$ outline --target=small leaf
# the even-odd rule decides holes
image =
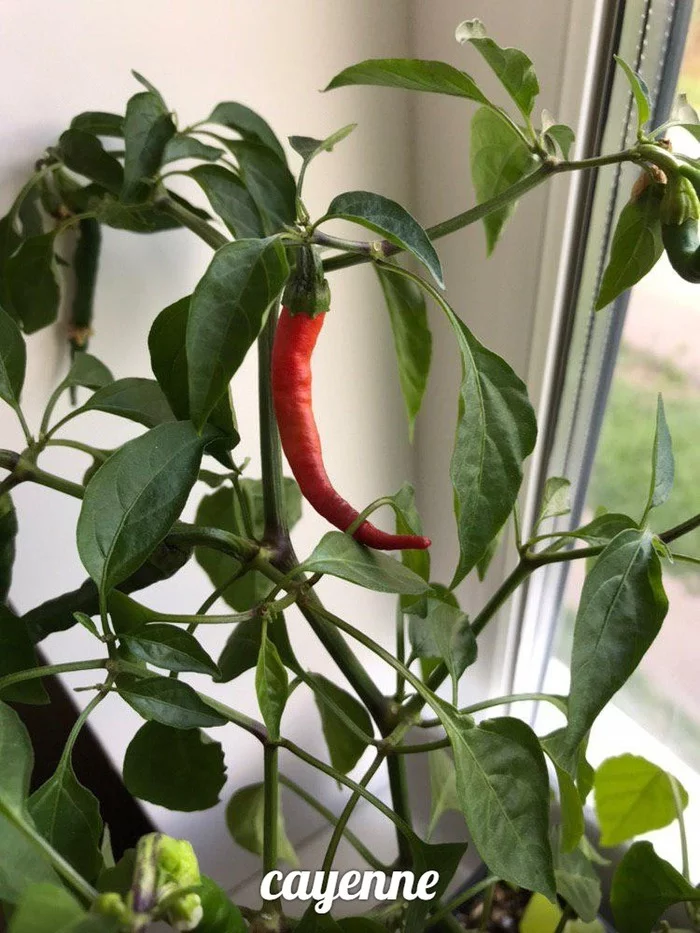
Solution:
[[[162,160],[164,164],[183,159],[198,159],[215,163],[223,154],[223,150],[219,148],[205,144],[195,137],[176,133],[167,143],[164,150]]]
[[[266,633],[262,640],[256,668],[255,685],[258,702],[264,722],[273,740],[278,740],[280,736],[280,724],[289,693],[289,686],[287,673],[281,660],[277,649]]]
[[[481,107],[474,114],[471,125],[470,158],[472,179],[478,203],[490,200],[529,174],[537,168],[538,162],[520,135],[498,112],[486,107]],[[490,213],[483,218],[487,244],[487,256],[492,253],[504,225],[515,209],[515,202],[511,202],[505,206]]]
[[[559,801],[561,817],[561,851],[565,853],[572,852],[579,844],[584,835],[585,823],[583,809],[583,802],[574,781],[567,771],[563,770],[554,763],[559,789]]]
[[[190,413],[198,429],[204,424],[260,332],[268,308],[281,292],[290,270],[283,247],[276,237],[260,240],[238,240],[219,249],[193,293],[187,325],[187,358],[190,392]]]
[[[573,537],[581,539],[594,546],[606,545],[622,531],[639,528],[637,524],[631,517],[623,514],[603,512],[597,516],[585,525],[569,533]]]
[[[530,116],[536,98],[540,90],[532,61],[521,51],[515,48],[502,48],[492,39],[488,37],[483,23],[478,18],[462,22],[456,29],[456,40],[462,44],[469,42],[478,50],[494,72],[525,118]]]
[[[596,871],[581,850],[576,848],[568,853],[555,846],[555,876],[558,894],[569,904],[584,923],[590,923],[596,919],[601,901],[601,883]]]
[[[226,808],[226,821],[230,834],[238,845],[256,855],[263,856],[264,818],[264,788],[262,784],[253,784],[244,787],[235,792]],[[297,868],[299,863],[295,852],[286,835],[283,815],[280,807],[277,828],[277,840],[278,858]]]
[[[455,765],[451,757],[444,749],[433,749],[427,753],[429,769],[431,797],[431,806],[430,819],[427,831],[427,838],[431,837],[442,814],[449,811],[462,812],[457,790]]]
[[[26,365],[26,346],[21,333],[14,320],[0,307],[0,398],[16,409],[19,404],[20,397],[24,382]]]
[[[175,416],[160,386],[153,380],[137,377],[127,377],[115,381],[96,392],[82,407],[82,411],[99,411],[129,419],[143,425],[149,429],[161,424],[175,421]]]
[[[658,186],[648,186],[636,200],[629,201],[622,209],[613,235],[608,263],[603,276],[596,304],[596,310],[602,310],[625,291],[639,282],[654,266],[664,251],[659,213],[661,200],[661,193]]]
[[[503,537],[504,528],[502,527],[486,548],[481,556],[476,563],[475,567],[479,581],[483,582],[487,575],[489,567],[499,548]]]
[[[558,147],[565,161],[569,159],[571,149],[575,141],[575,134],[572,128],[565,124],[559,124],[552,121],[546,121],[546,117],[550,116],[543,110],[543,125],[542,129],[545,136],[545,140],[551,141],[555,147]]]
[[[417,879],[429,871],[436,871],[439,879],[433,889],[431,901],[416,899],[409,903],[406,911],[405,928],[406,933],[419,933],[424,929],[424,925],[431,903],[441,899],[454,876],[467,848],[467,844],[462,842],[433,844],[425,842],[413,833],[408,839],[412,857],[412,865]]]
[[[262,635],[262,625],[259,619],[243,620],[236,625],[228,639],[219,659],[218,664],[220,671],[219,682],[228,683],[236,678],[246,671],[256,667],[260,650]]]
[[[409,424],[409,440],[413,440],[415,420],[421,406],[427,383],[432,353],[432,336],[428,325],[425,299],[422,291],[414,282],[398,274],[393,274],[385,267],[375,266],[384,296],[391,323],[399,371],[399,378]]]
[[[9,933],[72,933],[88,915],[79,902],[64,888],[48,883],[29,884],[22,894],[11,917]]]
[[[63,390],[73,387],[82,387],[97,390],[113,383],[114,378],[111,372],[99,359],[83,351],[75,353],[70,370],[61,384]]]
[[[15,556],[15,542],[18,530],[17,515],[9,492],[0,496],[0,603],[6,602],[9,593]]]
[[[263,223],[255,203],[242,181],[229,169],[221,165],[200,165],[190,170],[188,174],[199,184],[210,202],[212,208],[218,215],[235,238],[254,238],[263,236]]]
[[[286,162],[284,150],[276,135],[267,122],[250,108],[236,102],[223,102],[216,106],[209,117],[208,122],[221,124],[239,133],[242,138],[262,143],[272,150],[281,161]]]
[[[219,795],[226,781],[223,747],[198,729],[177,729],[155,722],[146,722],[132,739],[126,751],[123,769],[124,782],[129,792],[140,799],[172,810],[188,812],[208,809],[219,803]]]
[[[677,818],[675,799],[669,774],[643,757],[625,754],[604,761],[596,770],[594,784],[596,812],[601,831],[601,845],[608,847],[616,846],[637,836],[667,826]],[[688,795],[682,785],[678,784],[683,809],[688,805]]]
[[[394,559],[380,552],[364,547],[349,536],[341,532],[336,531],[325,534],[310,557],[305,560],[303,564],[305,570],[312,573],[326,573],[375,591],[411,594],[419,595],[429,590],[429,585],[415,573]]]
[[[86,132],[82,129],[70,129],[60,136],[58,151],[59,156],[67,168],[89,179],[114,194],[119,195],[123,182],[124,173],[121,163],[113,156],[107,153],[99,139],[90,132]]]
[[[419,260],[432,275],[440,287],[444,287],[444,278],[439,258],[425,230],[400,204],[384,196],[364,191],[350,191],[336,196],[332,201],[326,213],[326,218],[342,218],[359,224],[381,235],[395,245],[407,250]]]
[[[120,636],[123,642],[137,658],[153,665],[170,671],[203,673],[215,677],[219,672],[217,666],[192,634],[175,626],[159,623],[152,623],[142,629]]]
[[[90,616],[82,612],[74,612],[73,616],[76,622],[83,626],[92,636],[101,639],[102,637]]]
[[[98,802],[95,796],[77,780],[69,755],[64,753],[53,776],[34,792],[28,802],[29,812],[39,832],[87,881],[92,882],[97,878],[102,862],[100,847],[103,825]]]
[[[25,622],[17,617],[8,606],[0,605],[0,677],[26,670],[35,670],[38,666],[34,645]],[[40,705],[47,704],[49,700],[41,680],[37,678],[5,688],[0,694],[2,701]]]
[[[123,699],[145,719],[178,729],[206,728],[225,725],[227,720],[203,701],[189,685],[171,678],[155,675],[139,678],[128,675],[119,675],[116,684],[119,692]]]
[[[103,136],[119,138],[123,138],[124,130],[124,116],[106,112],[83,112],[72,119],[70,126],[71,129],[83,131],[98,136]]]
[[[266,145],[256,142],[245,140],[227,142],[228,147],[235,157],[238,163],[242,179],[263,221],[263,229],[268,235],[280,232],[287,226],[294,223],[296,216],[296,183],[286,164],[279,156]]]
[[[611,892],[611,905],[619,933],[649,933],[665,910],[678,902],[700,902],[700,890],[694,887],[670,864],[656,854],[650,842],[635,842],[621,859],[613,878]]]
[[[673,105],[671,115],[671,120],[684,124],[696,125],[700,124],[700,118],[695,108],[691,106],[685,93],[681,93],[676,96]]]
[[[545,485],[542,496],[539,515],[535,526],[536,530],[545,520],[569,514],[571,509],[570,500],[570,491],[571,483],[567,478],[554,476],[547,479]]]
[[[342,773],[347,774],[356,766],[368,745],[368,741],[363,741],[355,732],[351,730],[328,702],[329,699],[336,706],[363,732],[369,737],[373,736],[372,722],[364,706],[354,697],[322,675],[309,675],[310,684],[314,690],[314,695],[321,718],[323,732],[330,755],[331,765]]]
[[[663,505],[668,499],[673,487],[675,467],[671,436],[666,419],[662,397],[659,393],[657,404],[656,426],[653,449],[651,481],[649,495],[645,515],[653,508]]]
[[[343,140],[358,126],[353,123],[343,127],[322,140],[303,136],[289,136],[289,142],[292,147],[302,158],[302,165],[299,177],[298,187],[301,191],[303,178],[310,162],[323,152],[331,152],[336,145]]]
[[[56,320],[60,301],[60,295],[54,253],[55,230],[43,235],[29,238],[21,243],[18,250],[6,261],[6,285],[11,303],[12,313],[17,317],[26,333],[31,334],[47,326]]]
[[[413,647],[419,657],[439,657],[444,661],[450,673],[455,691],[459,680],[467,667],[475,662],[477,655],[477,644],[466,614],[449,602],[434,598],[428,597],[426,618],[415,618],[411,620],[411,639]]]
[[[146,434],[129,441],[107,460],[89,483],[84,496],[77,529],[78,550],[84,565],[101,590],[106,593],[140,567],[163,539],[181,513],[199,470],[203,446],[213,438],[210,433],[204,438],[198,435],[189,422],[175,422],[157,426]]]
[[[126,203],[136,203],[148,199],[152,178],[161,166],[165,147],[175,132],[175,127],[168,111],[159,94],[149,91],[135,94],[127,103],[124,127],[125,148],[124,175],[121,197]]]
[[[614,56],[616,62],[622,69],[628,81],[636,104],[638,119],[638,132],[641,133],[642,127],[650,120],[651,112],[649,94],[649,90],[643,79],[619,56]]]
[[[423,531],[422,524],[415,503],[415,492],[413,486],[405,482],[393,498],[398,510],[396,514],[396,534],[415,534],[422,535]],[[430,554],[429,549],[406,549],[401,551],[401,563],[428,583],[430,576]],[[413,595],[403,594],[400,597],[400,606],[403,612],[411,611],[422,616],[427,610],[424,595],[417,599]]]
[[[437,93],[466,98],[484,104],[490,103],[469,75],[444,62],[412,59],[371,59],[346,68],[334,77],[325,89],[326,91],[346,86],[364,85],[389,87]]]

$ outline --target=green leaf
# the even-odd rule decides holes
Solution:
[[[92,883],[97,877],[102,863],[100,848],[103,826],[98,802],[94,795],[77,780],[69,755],[64,753],[53,776],[34,792],[28,800],[28,809],[38,831],[87,881]]]
[[[657,855],[650,842],[636,842],[627,851],[620,862],[613,877],[611,892],[611,905],[619,933],[649,933],[665,910],[678,902],[700,902],[700,890],[694,887],[669,863]]]
[[[12,573],[15,556],[15,542],[18,530],[17,515],[9,492],[0,496],[0,603],[4,603],[8,596],[12,578]]]
[[[554,155],[556,151],[557,146],[565,160],[569,159],[570,151],[575,141],[575,134],[572,128],[565,124],[556,123],[554,119],[547,110],[542,110],[542,132],[544,135],[545,143],[550,143]]]
[[[540,505],[539,515],[535,525],[536,530],[545,520],[566,515],[570,513],[570,491],[571,483],[567,478],[554,476],[546,480]]]
[[[122,635],[121,639],[136,657],[150,664],[170,671],[203,673],[215,677],[219,672],[217,666],[192,634],[176,626],[159,623],[152,623],[147,626],[134,632]]]
[[[113,383],[114,378],[111,372],[99,359],[83,351],[75,352],[70,370],[61,384],[63,390],[73,387],[82,387],[97,390]]]
[[[23,241],[16,252],[6,262],[6,285],[11,303],[12,312],[20,322],[26,334],[33,333],[54,322],[57,317],[60,300],[60,295],[54,253],[55,230],[40,236],[35,236]]]
[[[326,533],[310,556],[303,563],[304,569],[311,573],[326,573],[375,591],[419,595],[429,590],[429,585],[414,572],[386,554],[364,547],[349,536],[339,531]]]
[[[137,377],[127,377],[115,381],[96,392],[82,407],[81,411],[99,411],[129,419],[150,428],[175,420],[175,416],[160,386],[153,380]]]
[[[236,102],[223,102],[216,106],[209,117],[208,122],[221,124],[239,133],[242,138],[262,143],[272,150],[281,161],[286,162],[284,150],[276,135],[267,122],[250,108]]]
[[[638,119],[638,133],[641,133],[642,127],[649,121],[651,114],[649,95],[649,90],[643,79],[618,55],[614,55],[615,61],[623,71],[628,81],[636,104]]]
[[[133,95],[127,103],[124,127],[125,150],[124,175],[121,197],[126,203],[137,203],[148,198],[153,177],[161,166],[166,145],[175,132],[175,126],[160,95],[149,91]]]
[[[469,42],[478,50],[500,81],[525,118],[529,118],[536,98],[540,90],[532,61],[521,51],[515,48],[502,48],[492,39],[488,37],[483,22],[477,19],[462,22],[456,29],[456,40],[462,44]]]
[[[18,405],[24,382],[26,363],[26,346],[21,333],[14,320],[0,307],[0,398],[16,409]]]
[[[231,798],[226,809],[226,822],[230,833],[236,843],[253,854],[263,856],[264,818],[264,786],[260,784],[252,784],[239,789]],[[293,867],[298,867],[299,862],[295,852],[286,835],[283,814],[279,807],[277,831],[277,846],[279,859],[285,861]]]
[[[668,608],[668,602],[662,585],[660,561],[653,545],[653,535],[647,531],[628,530],[622,532],[607,545],[586,577],[582,592],[575,624],[572,656],[568,722],[566,728],[547,741],[559,766],[573,774],[578,748],[598,714],[631,675],[658,634]]]
[[[163,164],[183,159],[198,159],[215,163],[219,157],[223,155],[223,149],[205,144],[195,137],[176,133],[167,143],[164,150],[162,160]]]
[[[432,353],[432,336],[428,325],[426,305],[422,290],[412,281],[383,268],[375,266],[384,296],[391,323],[399,371],[399,378],[409,424],[409,439],[413,440],[415,420],[421,406],[427,383]]]
[[[649,495],[645,511],[645,515],[652,509],[664,504],[668,500],[673,487],[675,467],[671,437],[666,418],[661,394],[659,394],[657,404],[656,426],[653,449],[651,481]]]
[[[569,533],[570,536],[583,540],[592,545],[596,546],[601,545],[605,546],[622,531],[639,528],[637,523],[630,517],[621,513],[614,513],[602,512],[585,525]]]
[[[132,739],[126,751],[123,769],[124,782],[129,792],[140,799],[172,810],[190,812],[208,809],[219,803],[219,795],[226,781],[223,747],[198,729],[177,729],[155,722],[146,722]]]
[[[607,759],[596,769],[594,784],[596,812],[601,831],[601,845],[608,847],[616,846],[637,836],[667,826],[677,818],[677,814],[671,778],[668,773],[643,757],[627,754]],[[682,785],[678,784],[683,808],[688,805],[688,795]]]
[[[72,119],[70,129],[82,131],[98,136],[103,136],[119,138],[123,138],[124,132],[124,117],[110,112],[83,112]]]
[[[220,673],[219,682],[227,683],[233,680],[248,670],[256,667],[262,639],[262,627],[260,619],[251,619],[238,623],[229,637],[218,661]]]
[[[121,163],[113,156],[107,153],[99,139],[90,132],[74,128],[63,133],[59,141],[58,154],[67,168],[89,179],[114,194],[119,195],[123,183],[124,173]]]
[[[30,884],[23,892],[11,917],[9,933],[70,933],[81,920],[87,917],[87,913],[78,901],[64,888],[48,883]]]
[[[113,590],[108,597],[107,604],[114,630],[117,635],[129,634],[140,630],[145,626],[162,618],[162,614],[156,612],[138,602],[119,590]]]
[[[486,548],[481,556],[476,563],[475,567],[479,581],[483,582],[488,572],[489,567],[499,548],[503,537],[503,526]]]
[[[398,510],[396,514],[396,534],[415,534],[422,535],[422,524],[415,503],[415,494],[413,486],[405,482],[393,498]],[[401,560],[405,567],[412,571],[427,582],[430,577],[430,553],[428,549],[406,549],[401,551]],[[423,616],[427,610],[424,596],[417,598],[403,593],[400,597],[400,606],[402,611],[406,612],[411,611]]]
[[[262,329],[267,309],[280,293],[290,271],[283,247],[276,237],[260,240],[238,240],[219,249],[193,294],[188,317],[186,342],[190,392],[190,413],[196,426],[201,429]]]
[[[357,124],[353,123],[343,127],[322,140],[303,136],[289,136],[289,142],[292,147],[302,158],[302,165],[299,176],[298,188],[300,192],[304,176],[311,161],[323,152],[331,152],[336,145],[343,140],[356,128]]]
[[[199,933],[246,933],[248,927],[238,907],[230,901],[228,894],[206,875],[201,875],[201,885],[197,892],[201,899],[203,911],[203,918],[198,927]]]
[[[296,183],[285,161],[281,160],[278,155],[267,146],[257,142],[245,141],[228,141],[227,146],[237,160],[242,179],[262,219],[264,232],[269,235],[280,232],[287,226],[294,223],[296,218]]]
[[[639,282],[654,266],[664,251],[659,213],[661,200],[659,186],[651,185],[644,190],[636,200],[630,200],[622,209],[613,235],[608,263],[603,276],[595,308],[601,310],[615,300],[619,295]]]
[[[0,701],[0,900],[12,904],[16,903],[28,885],[43,882],[59,885],[59,880],[31,837],[37,833],[26,810],[26,803],[30,776],[33,765],[33,754],[29,735],[17,713],[4,703]]]
[[[280,724],[289,693],[289,685],[287,673],[276,647],[266,633],[262,639],[256,668],[255,683],[257,699],[264,722],[273,740],[278,740],[280,736]]]
[[[487,107],[481,107],[473,115],[471,126],[470,158],[472,179],[477,199],[480,203],[494,198],[529,174],[537,168],[538,162],[518,132],[497,112]],[[515,209],[515,201],[483,217],[487,246],[487,255],[491,254],[499,238],[503,227]]]
[[[507,717],[485,721],[476,726],[443,701],[437,701],[435,705],[452,745],[456,770],[457,790],[463,812],[476,848],[491,872],[508,882],[542,894],[553,900],[555,893],[553,860],[549,839],[549,783],[545,761],[537,737],[523,721]]]
[[[212,208],[219,216],[233,236],[237,238],[257,238],[263,236],[263,223],[255,203],[242,181],[229,169],[221,165],[200,165],[190,170],[188,174],[199,184],[210,202]]]
[[[116,684],[119,692],[123,699],[145,719],[178,729],[204,728],[225,725],[227,720],[201,699],[192,687],[178,680],[157,675],[138,678],[128,675],[119,675]]]
[[[326,213],[326,218],[342,218],[361,225],[383,236],[393,244],[408,251],[418,259],[432,275],[440,287],[444,287],[444,278],[439,258],[431,241],[422,226],[400,204],[384,196],[364,191],[349,191],[337,196],[332,200]]]
[[[330,704],[328,699],[337,707],[363,732],[369,737],[373,736],[372,722],[364,706],[353,696],[322,675],[309,675],[309,679],[320,715],[324,737],[330,754],[331,764],[339,771],[346,774],[354,768],[368,746],[368,741],[363,741],[355,732],[350,729]]]
[[[451,477],[455,495],[455,509],[460,547],[460,558],[452,583],[453,588],[473,568],[512,511],[522,480],[522,463],[534,447],[537,430],[535,416],[528,399],[526,387],[505,361],[479,343],[463,322],[450,310],[448,316],[455,330],[462,359],[463,379],[460,391],[457,430],[451,464]]]
[[[325,89],[326,91],[346,86],[366,85],[389,87],[444,94],[473,100],[483,104],[490,103],[469,75],[444,62],[413,59],[370,59],[346,68],[334,77]]]
[[[580,849],[576,848],[569,852],[565,852],[555,845],[554,852],[557,893],[573,908],[580,919],[586,923],[596,920],[601,900],[601,882],[595,869]]]
[[[190,491],[196,480],[204,445],[212,439],[211,433],[200,437],[189,422],[175,422],[157,426],[147,433],[126,443],[105,462],[87,486],[78,522],[77,539],[80,557],[89,574],[105,594],[141,566],[165,536],[183,509]]]
[[[561,851],[565,853],[572,852],[578,845],[584,834],[585,824],[582,799],[572,777],[568,773],[554,763],[559,789],[559,800],[561,819]]]
[[[430,780],[431,802],[430,820],[427,831],[427,838],[431,837],[442,814],[449,811],[462,812],[457,790],[455,765],[449,754],[443,749],[433,749],[427,753]]]
[[[519,933],[539,933],[555,931],[562,917],[562,911],[557,904],[552,903],[540,894],[534,894],[529,901],[520,922]],[[598,919],[588,924],[578,920],[569,920],[564,929],[564,933],[606,933],[606,929]]]
[[[476,662],[477,652],[477,644],[466,614],[449,602],[436,598],[428,597],[426,618],[411,618],[411,641],[414,649],[419,657],[439,657],[444,661],[450,673],[455,691],[459,680],[467,667]]]
[[[417,879],[429,871],[437,871],[439,877],[430,901],[414,900],[409,903],[406,911],[405,928],[406,933],[419,933],[423,930],[426,917],[432,902],[439,902],[453,877],[467,849],[467,843],[451,843],[429,844],[414,834],[408,839],[412,857],[412,865]]]
[[[25,623],[15,615],[9,607],[0,604],[0,678],[21,671],[34,669],[38,667],[34,644]],[[37,678],[5,688],[0,694],[2,701],[40,705],[47,704],[49,700],[41,680]]]

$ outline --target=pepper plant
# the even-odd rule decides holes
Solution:
[[[566,906],[551,926],[561,931],[573,916],[592,923],[601,900],[594,851],[584,836],[583,808],[595,778],[585,755],[589,730],[651,646],[668,610],[662,575],[681,538],[700,525],[699,514],[668,530],[657,527],[654,510],[670,496],[673,478],[671,439],[660,400],[653,443],[649,495],[635,516],[608,511],[572,531],[553,530],[550,519],[566,513],[567,479],[553,476],[545,485],[536,527],[521,531],[515,510],[526,461],[536,442],[536,420],[524,385],[506,362],[483,345],[448,300],[435,241],[482,221],[490,253],[517,200],[555,176],[622,162],[639,166],[639,179],[619,220],[599,298],[601,310],[649,271],[665,249],[678,273],[697,282],[700,166],[672,152],[663,127],[650,128],[647,89],[623,61],[638,112],[638,138],[625,150],[572,161],[573,131],[535,112],[539,88],[532,62],[521,50],[500,47],[475,20],[456,31],[468,54],[482,55],[502,84],[502,100],[490,100],[467,73],[442,62],[398,59],[364,61],[337,74],[326,88],[367,85],[460,97],[472,107],[471,160],[477,204],[425,231],[404,207],[375,192],[340,192],[323,213],[304,199],[303,181],[354,128],[350,125],[323,139],[292,136],[287,149],[262,117],[238,102],[219,103],[203,121],[181,128],[160,93],[145,78],[123,114],[82,112],[43,155],[0,226],[0,396],[15,412],[26,438],[25,450],[0,450],[0,698],[0,894],[11,932],[141,930],[159,918],[184,931],[276,931],[345,925],[305,904],[302,918],[285,916],[275,889],[259,904],[234,905],[200,870],[189,843],[148,835],[114,866],[96,798],[76,779],[70,759],[75,738],[99,703],[115,695],[145,720],[125,754],[124,781],[135,796],[177,810],[204,809],[216,803],[225,778],[218,728],[244,729],[261,743],[262,783],[237,789],[228,805],[228,826],[236,843],[260,856],[266,874],[294,858],[280,822],[280,783],[315,807],[334,827],[320,870],[329,872],[343,837],[358,850],[358,867],[438,872],[431,901],[396,899],[353,921],[362,932],[450,928],[455,907],[487,889],[482,930],[497,880]],[[408,484],[357,512],[335,492],[324,469],[310,402],[310,359],[338,274],[360,263],[372,263],[378,278],[377,309],[386,304],[395,336],[400,377],[411,429],[428,379],[430,340],[427,312],[453,332],[463,378],[455,390],[456,433],[450,471],[459,546],[449,587],[434,581],[413,490]],[[89,350],[102,225],[148,235],[182,226],[213,248],[211,261],[193,291],[157,315],[149,336],[153,378],[116,378]],[[549,563],[588,561],[574,633],[569,697],[534,695],[487,698],[464,710],[456,706],[457,684],[476,658],[479,637],[518,588]],[[22,483],[34,483],[82,501],[75,541],[88,577],[82,587],[17,616],[8,602],[17,523],[11,492]],[[33,749],[12,703],[46,703],[43,676],[94,670],[97,681],[52,778],[28,797]],[[666,905],[697,900],[686,865],[682,875],[642,842],[613,890],[619,931],[650,932]],[[448,808],[460,811],[489,876],[452,900],[446,895],[467,843],[436,844],[413,821],[406,787],[405,755],[428,754],[436,785],[432,823]],[[70,368],[50,398],[40,424],[29,424],[22,408],[26,335],[55,324],[66,282],[71,293]],[[397,594],[396,651],[378,645],[357,623],[328,611],[314,589],[325,574],[366,589]],[[262,477],[248,477],[228,385],[247,354],[258,352]],[[511,519],[520,559],[480,611],[469,619],[459,606],[457,588],[471,574],[483,574],[503,526]],[[211,596],[185,616],[149,609],[147,587],[171,578],[195,558],[212,580]],[[329,758],[319,759],[285,737],[284,706],[293,688],[313,691],[320,712]],[[279,772],[281,749],[352,791],[338,816]],[[71,427],[87,411],[129,419],[145,430],[113,451],[72,440]],[[361,799],[378,808],[396,833],[396,861],[385,867],[347,825]],[[226,684],[253,667],[260,715],[254,719],[187,684],[191,671]],[[95,638],[90,658],[39,666],[34,649],[46,636],[80,624]],[[566,725],[544,737],[514,715],[483,719],[484,710],[531,699],[554,704]],[[336,525],[300,561],[289,536],[304,500]],[[338,667],[343,687],[303,668],[293,649],[308,625]],[[92,458],[81,482],[45,471],[41,454],[60,444]],[[359,643],[396,673],[396,694],[385,697],[354,653]],[[196,639],[198,628],[226,624],[231,632],[221,657],[215,662]],[[204,211],[169,189],[172,174],[194,179],[209,203]],[[364,241],[329,235],[326,223],[342,217],[371,231]],[[397,537],[373,530],[366,518],[385,505],[394,511]],[[182,509],[199,480],[208,486],[193,524],[182,520]],[[366,788],[380,768],[389,772],[390,807]],[[675,121],[700,136],[698,117],[685,103]],[[673,808],[662,819],[681,818],[686,798],[678,790]],[[75,405],[59,419],[54,408],[66,392]],[[550,811],[550,772],[560,798],[556,817]],[[284,476],[280,434],[296,480]],[[288,632],[284,612],[294,607],[300,616]],[[355,770],[368,749],[374,756],[363,774]],[[449,679],[452,701],[436,691]]]

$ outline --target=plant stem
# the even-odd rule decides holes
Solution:
[[[59,674],[100,669],[106,669],[109,664],[109,658],[104,658],[42,666],[12,673],[0,678],[0,693],[6,688],[25,681]]]
[[[495,876],[489,876],[466,890],[459,893],[453,899],[430,916],[430,917],[424,929],[428,929],[434,926],[464,903],[472,899],[484,890],[488,888],[498,880]]]
[[[338,846],[345,832],[349,820],[360,798],[361,794],[359,790],[355,790],[347,802],[339,818],[336,823],[335,828],[325,854],[321,869],[326,875],[331,870]],[[383,754],[378,754],[360,781],[359,787],[365,788],[383,762]]]
[[[164,193],[156,200],[155,205],[159,210],[176,220],[198,236],[215,250],[228,243],[229,239],[214,228],[205,220],[196,215]]]
[[[387,758],[387,766],[391,796],[395,813],[399,816],[410,826],[412,825],[410,803],[408,793],[405,759],[402,755],[393,755]],[[398,850],[398,868],[410,868],[413,858],[408,839],[402,834],[397,834]]]
[[[400,600],[397,600],[396,613],[396,658],[402,665],[411,666],[406,664],[405,651],[405,621],[403,612],[401,606]],[[405,679],[401,673],[397,670],[396,675],[396,681],[395,700],[399,703],[403,701],[405,692]]]
[[[82,729],[95,708],[102,702],[113,683],[114,678],[111,674],[106,680],[101,691],[97,693],[82,711],[73,726],[66,741],[61,757],[60,767],[62,763],[67,762],[70,758],[74,745]]]
[[[84,453],[92,457],[103,462],[108,458],[109,452],[95,448],[78,441],[65,439],[59,439],[55,440],[47,440],[45,446],[50,447],[63,447],[73,449]]]
[[[503,705],[509,705],[515,702],[550,702],[558,708],[562,705],[558,697],[543,693],[523,693],[497,697],[462,708],[459,712],[463,715],[470,715],[491,708]],[[440,719],[434,719],[432,720],[424,720],[417,724],[423,728],[433,728],[440,725]]]
[[[491,916],[497,881],[493,881],[486,890],[486,891],[483,901],[482,914],[480,919],[479,928],[480,933],[484,933],[488,928]]]
[[[276,870],[278,858],[279,785],[278,748],[272,745],[267,745],[264,749],[264,813],[263,836],[263,874]],[[280,908],[279,899],[273,898],[267,904],[268,909],[279,912]]]
[[[574,919],[575,913],[567,904],[562,913],[562,915],[553,933],[564,933],[569,920]]]

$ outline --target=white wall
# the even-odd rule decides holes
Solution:
[[[74,113],[87,109],[121,110],[136,86],[128,69],[141,70],[160,87],[183,125],[200,118],[219,100],[240,100],[261,111],[283,138],[292,133],[321,136],[356,120],[358,131],[312,167],[306,201],[319,214],[333,195],[343,190],[366,187],[412,205],[419,219],[428,225],[474,202],[468,178],[468,103],[429,95],[413,100],[398,92],[348,88],[326,95],[316,93],[339,68],[367,57],[408,55],[443,58],[482,76],[476,57],[453,43],[454,25],[466,16],[482,15],[499,40],[524,46],[536,62],[544,90],[544,105],[557,112],[568,5],[554,0],[527,5],[515,0],[470,3],[351,0],[207,0],[121,0],[120,4],[29,0],[4,4],[0,57],[5,86],[14,88],[2,105],[3,146],[0,151],[0,207],[8,206],[42,147],[54,141]],[[434,539],[438,577],[448,578],[455,563],[448,471],[460,369],[444,323],[435,315],[435,363],[427,405],[418,425],[417,456],[408,446],[388,323],[371,270],[358,269],[333,279],[334,303],[317,353],[315,371],[316,410],[330,474],[350,500],[361,506],[418,474],[425,526]],[[143,237],[106,230],[97,301],[96,334],[90,348],[119,375],[150,375],[145,339],[152,320],[165,305],[189,292],[204,270],[211,252],[185,231]],[[484,255],[483,233],[478,227],[441,243],[451,300],[483,341],[506,355],[521,374],[527,372],[546,193],[537,191],[522,206],[490,266],[477,268]],[[22,611],[77,584],[85,577],[73,545],[77,503],[38,487],[23,486],[15,494],[21,528],[12,598]],[[204,867],[226,884],[246,877],[258,862],[234,849],[223,826],[222,807],[200,814],[172,814],[150,807],[151,815],[165,831],[190,837],[204,855]],[[25,409],[34,426],[51,388],[66,366],[65,338],[60,326],[30,339]],[[393,633],[393,599],[324,580],[319,590],[329,605],[389,646]],[[251,356],[233,382],[243,442],[237,456],[251,456],[250,475],[258,475],[255,363]],[[226,746],[229,775],[224,802],[237,786],[259,778],[262,757],[255,741],[232,728],[214,733]],[[205,576],[193,564],[166,586],[152,589],[144,599],[156,608],[192,612],[209,591]],[[92,720],[118,764],[139,720],[123,703],[108,699]],[[318,720],[309,696],[298,689],[291,701],[284,732],[323,755]],[[110,448],[129,434],[129,426],[106,416],[77,422],[73,437]],[[87,634],[75,629],[45,642],[50,659],[55,662],[96,654]],[[291,612],[287,621],[302,659],[311,669],[333,671],[301,619]],[[227,686],[206,689],[239,709],[255,711],[250,676]],[[327,525],[307,508],[294,537],[298,552],[304,556]],[[46,467],[67,476],[79,475],[84,459],[62,451],[45,455]],[[290,835],[297,842],[315,826],[305,806],[287,806]],[[285,759],[283,767],[324,798],[333,793],[327,781]],[[0,446],[20,449],[21,437],[8,411],[0,411]],[[388,688],[394,678],[358,648],[380,684]],[[224,636],[206,630],[204,645],[216,654]],[[70,685],[94,682],[94,676],[71,675]],[[499,560],[489,582],[490,589],[504,570]]]

